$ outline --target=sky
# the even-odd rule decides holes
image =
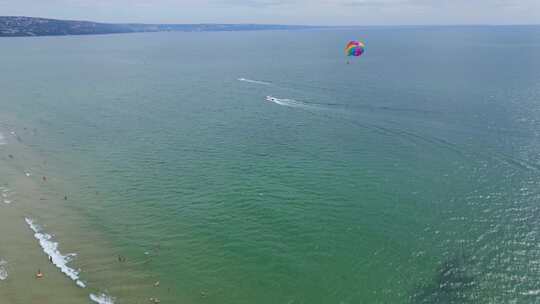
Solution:
[[[418,25],[441,24],[540,24],[540,0],[0,0],[0,15],[28,16],[65,19],[88,20],[106,22],[176,23],[261,23],[284,24],[339,25]]]

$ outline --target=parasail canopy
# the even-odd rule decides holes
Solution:
[[[347,45],[345,49],[347,57],[348,56],[353,56],[358,57],[362,55],[365,51],[365,44],[361,42],[357,41],[350,41]]]

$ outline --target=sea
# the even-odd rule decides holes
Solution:
[[[362,303],[540,303],[540,26],[470,26],[416,27],[410,26],[239,32],[177,32],[87,36],[0,38],[0,217],[13,223],[0,230],[0,302],[73,303],[343,304]],[[366,50],[362,57],[347,58],[343,49],[350,39],[365,42]],[[46,278],[35,279],[32,271],[39,266]]]

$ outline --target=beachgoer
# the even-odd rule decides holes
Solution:
[[[39,268],[38,271],[36,274],[36,278],[37,278],[39,279],[44,277],[44,275],[40,270]]]

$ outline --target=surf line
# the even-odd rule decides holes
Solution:
[[[80,280],[79,275],[79,271],[69,267],[68,264],[77,255],[74,253],[63,255],[58,249],[58,242],[54,241],[52,236],[42,231],[41,227],[35,224],[34,220],[29,218],[24,218],[29,227],[34,233],[34,236],[38,241],[44,252],[49,256],[52,263],[63,273],[68,277],[74,281],[78,287],[82,288],[86,288],[86,284]]]
[[[97,295],[93,294],[90,294],[89,297],[93,302],[100,304],[114,304],[114,298],[113,298],[109,296],[104,293],[102,293]]]
[[[6,280],[8,278],[7,261],[0,259],[0,281]]]

